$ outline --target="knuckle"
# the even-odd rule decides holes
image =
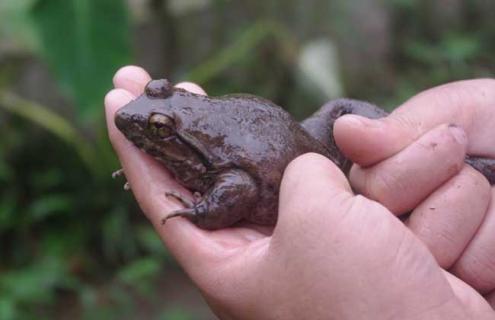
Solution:
[[[462,279],[480,291],[485,291],[495,287],[495,256],[487,252],[478,252],[475,256],[474,254],[467,256],[461,257],[461,260],[454,268],[455,273]]]
[[[393,125],[398,128],[407,128],[411,134],[414,139],[421,136],[424,130],[422,128],[423,125],[419,118],[412,116],[412,114],[405,112],[401,112],[399,113],[392,113],[388,118],[379,119],[379,121],[387,122]]]
[[[466,184],[471,188],[475,190],[475,194],[479,197],[486,200],[487,203],[491,197],[491,186],[489,182],[485,176],[477,170],[469,165],[465,164],[461,171],[461,175],[463,176],[466,181]]]
[[[399,195],[407,191],[407,187],[405,182],[398,176],[393,173],[393,170],[377,170],[371,174],[368,178],[369,179],[365,185],[366,193],[374,199],[388,207],[393,206],[394,200]]]

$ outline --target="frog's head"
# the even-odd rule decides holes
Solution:
[[[146,85],[144,94],[117,111],[114,119],[117,127],[125,136],[139,148],[167,165],[173,172],[181,168],[196,176],[205,172],[205,163],[204,154],[196,147],[193,138],[177,131],[182,119],[183,109],[178,102],[192,94],[186,92],[181,89],[175,89],[169,81],[163,80],[153,80]]]

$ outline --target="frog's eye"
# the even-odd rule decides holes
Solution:
[[[149,122],[150,125],[153,131],[161,137],[165,138],[170,136],[173,135],[174,122],[170,117],[160,114],[155,114],[150,117]]]

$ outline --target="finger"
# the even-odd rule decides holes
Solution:
[[[455,275],[472,286],[481,293],[488,293],[495,289],[495,201],[491,201],[490,206],[484,219],[475,236],[471,241],[459,259],[454,265],[451,270]],[[495,200],[495,188],[492,188],[491,197]]]
[[[190,82],[182,82],[175,85],[175,87],[180,88],[199,95],[206,95],[206,92],[198,85],[194,83]]]
[[[107,93],[104,100],[105,108],[106,121],[110,140],[116,150],[117,150],[115,143],[124,144],[130,145],[131,143],[127,141],[117,128],[114,122],[114,115],[117,110],[129,102],[135,99],[135,95],[124,89],[113,89]]]
[[[397,153],[431,129],[443,123],[453,123],[461,127],[466,131],[469,141],[467,152],[474,155],[481,155],[489,157],[495,157],[495,146],[492,142],[495,135],[495,111],[495,79],[479,79],[456,82],[440,86],[426,91],[414,97],[406,102],[386,118],[372,120],[353,115],[344,116],[337,120],[334,127],[334,135],[339,148],[354,162],[362,166],[368,166],[383,160]]]
[[[275,232],[278,230],[294,230],[298,227],[291,224],[299,224],[301,220],[310,221],[316,221],[319,219],[310,219],[306,216],[300,217],[293,217],[300,214],[315,213],[320,211],[311,209],[316,208],[324,207],[328,204],[322,204],[321,201],[332,203],[332,206],[338,208],[340,203],[352,197],[353,195],[347,180],[341,171],[328,159],[318,154],[309,153],[301,156],[292,161],[285,170],[280,189],[279,210],[279,216]],[[318,197],[322,192],[324,192],[325,197]]]
[[[460,301],[469,315],[472,315],[472,319],[491,319],[493,316],[493,311],[489,304],[481,298],[480,294],[471,287],[453,275],[446,271],[443,271],[444,275],[449,283],[453,291],[456,296]]]
[[[495,309],[495,292],[490,293],[487,297],[486,296],[488,302],[491,306],[494,311]]]
[[[312,154],[306,154],[292,161],[284,173],[280,193],[279,219],[270,243],[269,252],[282,260],[282,268],[275,270],[276,274],[290,270],[307,270],[291,280],[306,290],[304,279],[310,274],[313,281],[316,275],[340,289],[352,284],[346,291],[349,298],[366,291],[376,295],[394,293],[386,297],[389,305],[404,302],[403,296],[398,298],[397,292],[407,292],[411,295],[407,300],[416,304],[413,308],[415,316],[419,313],[428,319],[428,313],[439,307],[459,312],[456,299],[445,300],[445,296],[453,298],[451,287],[447,283],[434,259],[427,250],[391,213],[378,203],[361,196],[354,196],[343,174],[333,163],[323,156]],[[331,302],[333,293],[331,289],[326,298]],[[319,286],[312,281],[309,290]],[[324,256],[325,264],[318,263]],[[384,292],[376,288],[388,288]]]
[[[491,196],[491,188],[485,177],[468,165],[465,165],[458,175],[452,178],[436,190],[415,209],[406,223],[410,229],[428,248],[442,268],[447,269],[458,259],[476,233],[485,215],[489,205]]]
[[[118,70],[114,76],[113,81],[115,88],[125,89],[130,93],[136,96],[140,95],[144,90],[145,85],[152,80],[150,76],[145,70],[140,67],[136,66],[125,66]]]
[[[463,130],[455,126],[442,125],[427,133],[402,151],[372,167],[366,168],[355,166],[351,169],[349,176],[352,184],[356,191],[382,204],[395,214],[400,214],[411,210],[427,196],[448,179],[459,172],[463,166],[467,141]]]
[[[317,230],[318,224],[329,219],[338,220],[336,217],[322,217],[318,215],[325,214],[320,208],[334,208],[333,212],[337,215],[345,209],[340,210],[339,207],[349,205],[345,202],[353,196],[352,191],[346,178],[336,165],[326,158],[318,154],[308,153],[297,158],[290,163],[285,170],[280,188],[279,199],[279,216],[274,232],[275,238],[287,239],[285,238],[298,239],[298,235],[303,236],[306,231],[312,229]],[[308,212],[318,216],[308,216]]]

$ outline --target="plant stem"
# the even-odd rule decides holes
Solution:
[[[47,107],[29,100],[24,99],[9,91],[4,90],[0,90],[0,107],[15,115],[19,116],[40,126],[68,144],[74,147],[76,151],[89,170],[94,172],[93,165],[96,159],[96,155],[90,144],[70,122],[51,110]]]

